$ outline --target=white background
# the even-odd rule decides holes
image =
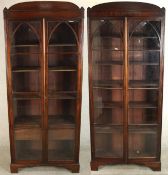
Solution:
[[[8,125],[7,102],[6,77],[5,56],[5,48],[4,31],[3,10],[6,6],[8,8],[11,6],[16,3],[23,2],[20,0],[1,0],[0,3],[0,146],[5,144],[9,145],[9,138]],[[88,65],[87,32],[87,8],[95,5],[101,3],[109,2],[110,1],[96,0],[72,0],[74,1],[70,1],[81,7],[83,6],[85,10],[84,31],[84,36],[83,59],[83,86],[82,103],[81,126],[81,146],[84,147],[88,147],[90,144],[90,139],[89,116],[89,106],[88,83]],[[168,22],[166,17],[165,44],[165,55],[164,74],[164,78],[163,109],[163,118],[162,139],[162,148],[168,147],[168,26]],[[140,1],[142,2],[146,2],[155,4],[161,7],[166,7],[164,8],[168,9],[168,1],[166,0],[147,0],[145,1]],[[6,141],[6,143],[2,143]]]

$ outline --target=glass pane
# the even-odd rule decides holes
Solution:
[[[157,129],[155,127],[151,127],[147,126],[145,127],[137,128],[137,126],[135,127],[130,127],[129,130],[129,158],[139,158],[152,157],[156,157],[157,149]]]
[[[64,99],[49,99],[48,104],[48,125],[49,129],[48,134],[48,156],[49,160],[67,160],[74,159],[74,150],[75,130],[75,125],[76,105],[76,100]]]
[[[143,36],[143,33],[142,36],[140,32],[140,35],[137,35],[133,33],[131,36],[131,40],[130,45],[129,44],[130,49],[136,50],[140,50],[140,51],[145,49],[150,50],[156,50],[160,49],[159,40],[160,39],[156,36]]]
[[[158,92],[157,90],[145,89],[131,89],[133,90],[129,90],[129,114],[128,112],[129,120],[129,124],[152,124],[157,123],[157,118],[158,112],[157,108],[158,102]]]
[[[158,122],[157,123],[158,109],[158,98],[160,67],[160,45],[161,21],[147,21],[129,20],[129,47],[128,51],[129,63],[129,107],[128,112],[129,134],[129,158],[143,158],[156,157],[157,149],[157,137],[158,131],[156,126]]]
[[[78,28],[78,22],[76,21],[69,21],[71,22],[66,21],[64,22],[60,22],[62,23],[56,22],[48,22],[48,37],[49,45],[48,52],[50,53],[57,52],[61,53],[68,52],[77,52],[78,47],[77,46],[77,42],[76,35]]]
[[[15,129],[14,133],[15,145],[16,159],[19,160],[40,160],[42,157],[42,140],[41,129],[35,128],[30,128],[28,129]]]
[[[95,155],[96,157],[111,158],[119,158],[123,157],[123,132],[122,127],[95,127]]]
[[[129,109],[129,124],[156,124],[157,122],[157,118],[158,112],[157,108],[133,108]]]
[[[123,20],[93,20],[91,24],[92,42],[92,86],[93,90],[94,114],[94,120],[93,120],[95,136],[94,135],[95,155],[96,157],[109,158],[123,158],[123,58],[124,54],[123,49]]]
[[[35,71],[30,71],[26,72],[13,72],[12,83],[13,87],[13,91],[16,92],[38,92],[40,91],[40,87],[38,86],[40,86],[39,81],[40,81],[39,76],[39,72]]]
[[[48,90],[50,94],[51,94],[57,91],[76,91],[77,89],[77,76],[75,71],[70,72],[68,71],[49,71],[48,76]]]
[[[112,64],[116,65],[114,64],[119,65],[123,65],[123,51],[111,51],[107,50],[103,52],[102,52],[99,50],[93,50],[92,53],[92,62],[95,64],[104,66],[107,65],[114,65]]]
[[[10,40],[11,44],[10,49],[11,56],[10,54],[12,77],[13,101],[14,125],[14,138],[15,156],[16,160],[42,160],[42,135],[41,126],[42,120],[40,92],[40,65],[41,49],[40,40],[41,23],[37,21],[29,21],[31,22],[23,21],[17,22],[9,22],[10,28]]]
[[[137,21],[132,21],[129,23],[130,33],[130,39],[129,46],[130,50],[156,50],[160,49],[160,31],[161,25],[160,21],[141,21],[143,22]]]
[[[48,125],[49,129],[48,134],[48,159],[51,160],[72,160],[74,159],[75,139],[75,128],[76,104],[76,100],[68,99],[59,99],[55,98],[57,99],[49,99],[48,104]]]
[[[110,125],[110,124],[114,125],[119,124],[121,125],[123,122],[123,108],[122,110],[123,102],[123,91],[119,89],[106,89],[94,88],[93,91],[94,105],[95,103],[94,112],[94,122],[97,124],[101,124]]]
[[[141,89],[131,89],[133,90],[129,90],[129,107],[135,107],[136,105],[136,104],[139,105],[139,108],[141,104],[143,108],[143,105],[147,107],[148,105],[149,107],[152,106],[156,108],[157,107],[158,99],[158,92],[157,90]],[[133,105],[135,104],[135,106]]]
[[[132,87],[153,87],[158,88],[159,84],[159,67],[158,65],[154,66],[156,65],[142,65],[138,63],[139,64],[133,64],[129,66],[129,86]]]
[[[62,128],[58,129],[49,129],[48,134],[48,159],[51,160],[73,160],[74,158],[74,147],[75,129],[73,128]]]
[[[129,53],[128,51],[129,57],[129,86],[134,88],[138,87],[149,88],[158,88],[159,84],[159,76],[160,68],[159,70],[160,56],[160,34],[161,22],[159,21],[142,21],[130,20],[129,23]]]
[[[48,25],[48,50],[47,54],[48,58],[48,111],[48,161],[61,160],[74,160],[75,138],[76,109],[77,87],[77,82],[78,50],[78,40],[77,38],[79,25],[78,21],[73,21],[55,22],[51,21],[47,23]]]
[[[41,125],[41,103],[40,99],[15,99],[13,100],[14,114],[14,126],[15,128],[32,127],[40,127]]]
[[[116,88],[122,87],[123,83],[123,33],[122,35],[123,27],[123,22],[118,20],[94,20],[96,21],[92,21],[92,32],[93,36],[92,45],[92,62],[93,66],[92,70],[93,82],[93,86],[100,87],[118,87]]]
[[[122,125],[123,123],[123,110],[119,108],[95,108],[94,111],[94,124],[101,125]]]
[[[39,67],[40,66],[39,59],[40,59],[39,56],[40,58],[39,54],[32,54],[26,53],[28,54],[11,54],[11,60],[12,70],[17,71],[15,70],[19,70],[19,68],[23,70],[27,68],[31,69],[34,68],[34,69]]]
[[[48,102],[48,116],[49,128],[58,127],[70,127],[74,126],[75,122],[76,108],[76,100],[66,99],[59,100],[57,99],[49,99]]]
[[[68,66],[70,68],[77,69],[77,54],[73,53],[75,54],[71,53],[52,53],[48,55],[48,65],[50,68],[54,67],[58,67],[67,68],[68,70]]]
[[[10,29],[11,51],[11,59],[12,77],[12,81],[13,91],[16,92],[39,92],[40,90],[40,59],[40,51],[41,53],[40,44],[40,33],[41,23],[37,21],[33,21],[27,22],[28,21],[23,21],[21,22],[10,22]]]
[[[94,49],[101,49],[118,50],[123,50],[123,42],[122,37],[123,25],[122,21],[114,20],[113,21],[109,20],[96,20],[91,23],[93,32],[92,33],[94,37],[93,36],[92,47]]]
[[[42,144],[41,125],[41,103],[40,99],[14,99],[13,106],[14,104],[14,126],[15,130],[14,133],[16,157],[17,160],[40,160],[42,157]]]
[[[110,65],[106,66],[98,65],[94,65],[93,68],[93,86],[98,87],[116,87],[121,88],[123,85],[123,66],[121,65]]]
[[[10,24],[11,42],[11,52],[12,54],[23,53],[39,53],[40,51],[40,44],[39,40],[40,34],[40,22],[28,22],[25,21],[21,22],[11,22]]]
[[[58,93],[58,90],[61,94],[63,92],[67,92],[71,91],[71,94],[75,92],[77,88],[77,63],[78,65],[77,56],[77,48],[78,50],[77,39],[76,34],[78,30],[78,22],[76,21],[66,21],[64,22],[48,22],[48,40],[49,44],[48,53],[48,64],[49,68],[48,79],[48,89],[50,94],[54,92],[54,93]],[[73,49],[75,48],[76,50]]]

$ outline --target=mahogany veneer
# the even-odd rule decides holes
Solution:
[[[84,13],[84,9],[77,7],[74,3],[64,2],[37,1],[39,2],[25,2],[14,5],[8,9],[4,9],[5,26],[6,36],[6,49],[7,71],[8,101],[9,125],[10,134],[11,168],[12,173],[18,172],[18,168],[45,165],[65,167],[73,172],[79,172],[80,121],[81,111],[82,65],[83,22]]]
[[[165,9],[152,4],[136,2],[112,2],[97,5],[88,9],[88,20],[89,68],[89,83],[90,105],[91,150],[91,170],[98,170],[98,166],[109,164],[136,164],[148,166],[154,170],[161,170],[160,156],[161,148],[161,130],[162,116],[163,72],[164,31]]]

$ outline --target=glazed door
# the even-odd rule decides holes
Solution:
[[[79,51],[78,44],[78,35],[79,21],[47,21],[47,36],[46,67],[46,81],[48,85],[47,88],[47,108],[48,118],[47,122],[48,134],[47,136],[48,140],[48,161],[69,160],[75,160],[75,146],[77,116],[77,101],[78,93],[77,95],[78,85],[78,56]]]
[[[161,124],[160,113],[161,109],[159,103],[161,82],[159,77],[162,77],[160,67],[162,62],[161,57],[162,53],[161,42],[161,20],[140,20],[128,19],[128,61],[129,67],[128,80],[129,78],[128,87],[128,145],[128,159],[141,158],[154,158],[158,157],[158,141],[160,138],[160,128],[159,124]]]
[[[124,20],[117,20],[119,19],[110,20],[104,19],[106,20],[91,20],[91,36],[91,40],[90,48],[91,52],[90,58],[91,56],[90,65],[90,73],[92,77],[90,84],[90,91],[93,101],[91,105],[92,110],[91,125],[93,135],[92,140],[92,146],[94,147],[93,156],[97,158],[114,158],[123,159],[123,131],[124,125],[123,121],[124,109],[124,70],[124,38],[123,34],[124,26]]]
[[[43,111],[42,102],[43,98],[42,89],[42,70],[41,65],[43,64],[42,60],[42,53],[41,34],[42,26],[40,21],[9,21],[9,31],[10,55],[8,60],[8,64],[10,68],[8,73],[11,75],[11,81],[12,87],[10,91],[11,95],[10,104],[12,108],[10,115],[10,123],[11,131],[13,134],[13,142],[14,147],[13,156],[15,161],[26,160],[33,160],[40,161],[42,158],[42,132],[43,116],[42,109]]]

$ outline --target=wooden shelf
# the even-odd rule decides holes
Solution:
[[[129,102],[129,108],[157,108],[157,104],[156,103],[154,104],[155,103],[146,102],[142,101],[142,102],[135,101],[133,102]]]
[[[40,47],[40,45],[38,44],[19,44],[17,45],[12,45],[13,48],[20,47]]]
[[[72,47],[77,46],[77,44],[69,43],[65,44],[67,43],[63,44],[49,44],[48,47]]]
[[[128,50],[128,52],[143,52],[141,51],[146,52],[160,52],[160,49],[150,49],[142,50],[138,50],[134,49],[136,50]]]
[[[160,39],[156,36],[152,36],[146,35],[143,33],[138,33],[134,32],[133,35],[129,34],[129,37],[136,37],[140,38],[138,37],[143,38],[151,38],[152,39],[153,38]]]
[[[68,66],[56,66],[54,67],[55,66],[47,68],[50,70],[48,71],[59,72],[72,72],[77,71],[77,68],[72,67]]]
[[[93,88],[112,88],[110,89],[116,88],[120,88],[121,89],[123,85],[123,80],[93,80]]]
[[[146,80],[130,80],[129,83],[129,89],[134,88],[141,88],[139,89],[144,88],[151,88],[158,89],[159,87],[159,85],[156,80],[152,81],[153,82],[149,82]],[[150,79],[149,81],[151,81]]]
[[[119,128],[120,126],[120,128],[124,126],[122,124],[118,124],[106,123],[100,123],[102,124],[95,122],[94,121],[94,125],[93,123],[94,127],[112,127],[117,128],[115,127]]]
[[[158,66],[161,64],[158,62],[152,62],[140,61],[136,61],[130,60],[129,63],[131,66],[134,65],[149,65],[154,66]]]
[[[143,125],[139,126],[135,125],[129,125],[128,128],[129,133],[133,133],[144,134],[157,134],[157,126],[155,125]]]
[[[79,52],[75,52],[71,51],[73,52],[69,51],[65,52],[59,51],[55,52],[57,51],[53,52],[47,52],[48,55],[56,55],[54,54],[61,55],[72,55],[70,54],[79,55],[80,53]]]
[[[77,99],[77,91],[49,91],[48,94],[48,98],[51,99]]]
[[[75,128],[75,116],[69,115],[49,115],[48,118],[48,128]]]
[[[100,51],[101,50],[106,50],[118,52],[124,52],[124,50],[116,49],[107,48],[103,48],[103,46],[98,46],[100,47],[92,48],[92,50]]]
[[[130,60],[129,63],[131,66],[136,65],[149,65],[154,66],[158,66],[161,64],[158,62],[152,62],[140,61],[136,61]],[[95,64],[104,66],[117,65],[123,65],[123,61],[114,61],[110,60],[112,61],[95,61]]]
[[[146,39],[160,39],[158,37],[146,36],[144,36],[132,35],[130,38],[131,41],[131,38],[135,38]]]
[[[118,61],[114,60],[116,61],[112,60],[110,61],[95,61],[95,64],[104,66],[117,65],[123,65],[123,61]]]
[[[49,115],[48,118],[48,128],[58,128],[56,129],[61,128],[75,128],[75,116],[67,115]],[[17,129],[36,128],[40,128],[41,127],[42,117],[43,116],[39,116],[35,115],[37,116],[17,116],[15,117],[14,126]]]
[[[42,53],[38,52],[37,53],[35,52],[14,52],[16,53],[11,53],[11,56],[18,55],[40,55]],[[22,57],[18,58],[21,59],[21,58]]]
[[[122,108],[123,106],[123,102],[96,102],[98,101],[94,102],[95,106],[95,108]]]
[[[130,127],[155,127],[160,125],[156,123],[150,123],[136,124],[131,124],[133,123],[127,125]]]
[[[95,132],[95,134],[112,134],[113,132],[117,132],[122,133],[123,131],[123,125],[118,125],[116,126],[103,126],[105,127],[99,126],[94,126]]]
[[[40,92],[13,92],[13,97],[16,99],[40,99]]]
[[[40,71],[40,67],[34,66],[31,66],[27,67],[13,67],[12,72],[35,72],[33,71],[37,72],[35,71]]]
[[[121,38],[121,36],[122,38],[121,33],[113,33],[115,34],[107,35],[94,35],[94,39],[95,37],[98,38],[109,38],[111,39],[116,38]]]
[[[41,126],[42,116],[37,116],[38,115],[34,116],[15,116],[14,125],[14,127],[19,129],[20,127],[20,129],[23,128],[32,128],[36,127],[40,128]]]
[[[94,114],[96,115],[93,121],[93,125],[100,126],[118,126],[123,124],[123,114],[122,116],[123,109],[120,109],[121,113],[121,115],[117,116],[119,115],[114,116],[116,115],[111,116],[113,115],[109,115],[107,114],[105,115],[103,114],[98,115]],[[117,121],[113,121],[112,118],[116,118],[118,119]],[[117,111],[119,110],[118,108]],[[99,109],[98,110],[99,112]],[[96,114],[96,111],[95,112]]]

